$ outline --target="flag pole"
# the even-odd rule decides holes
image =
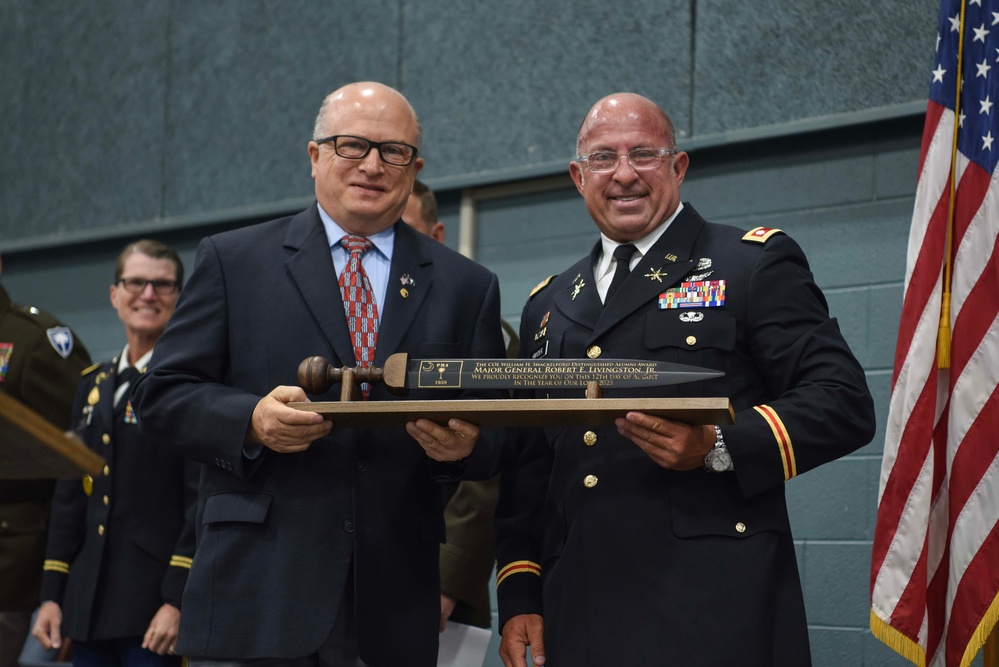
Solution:
[[[954,111],[954,127],[951,151],[949,189],[948,214],[946,230],[945,260],[940,317],[937,342],[937,361],[938,369],[949,369],[951,361],[950,301],[951,297],[953,227],[956,203],[956,183],[957,157],[960,122],[961,96],[965,17],[965,1],[961,3],[957,57],[955,106]]]

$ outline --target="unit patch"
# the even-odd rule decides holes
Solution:
[[[13,347],[13,343],[0,343],[0,384],[3,383],[9,368],[9,363],[12,353]]]
[[[73,336],[72,332],[69,328],[60,326],[47,329],[46,333],[49,341],[52,346],[61,357],[65,359],[70,355],[73,349]]]

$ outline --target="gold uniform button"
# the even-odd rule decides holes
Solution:
[[[105,433],[104,435],[103,433],[102,440],[103,444],[108,445],[110,444],[111,439],[109,435],[110,434]]]
[[[584,486],[588,488],[592,488],[596,486],[598,482],[598,478],[594,475],[587,475],[584,479]]]
[[[85,475],[82,479],[82,484],[85,495],[90,496],[93,491],[93,478],[89,475]]]
[[[98,534],[102,536],[104,534],[105,530],[103,525],[99,525],[98,528]]]
[[[593,345],[587,349],[586,353],[589,358],[594,359],[598,358],[602,352],[601,348],[597,345]]]
[[[108,506],[109,504],[109,497],[106,495],[104,495],[103,498],[103,502],[105,506]]]
[[[738,522],[735,527],[736,531],[739,533],[744,533],[746,530],[746,525],[742,522]]]
[[[592,431],[588,431],[584,434],[583,439],[584,443],[588,446],[594,445],[597,441],[597,436],[595,432]]]
[[[103,469],[103,473],[105,476],[109,476],[110,473],[110,469],[108,465],[105,465]]]
[[[690,346],[692,346],[696,344],[697,340],[695,336],[691,335],[686,338],[686,343]]]

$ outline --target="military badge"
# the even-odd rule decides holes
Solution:
[[[668,275],[668,274],[662,272],[662,268],[653,269],[650,273],[645,274],[644,278],[645,277],[658,282],[662,283],[662,278]]]
[[[415,286],[415,282],[408,273],[400,276],[400,281],[403,286],[409,285],[410,286]]]
[[[678,287],[670,289],[659,295],[659,309],[713,307],[723,306],[725,301],[725,280],[716,281],[684,281]]]
[[[688,323],[696,323],[702,321],[704,317],[703,313],[699,311],[684,311],[679,314],[679,318],[681,322]]]
[[[571,294],[571,299],[574,300],[578,295],[582,289],[585,285],[585,281],[582,279],[581,274],[577,274],[577,275],[573,282],[573,290]]]
[[[126,424],[132,425],[137,424],[137,419],[130,400],[126,403],[126,409],[123,421]]]
[[[9,361],[11,357],[13,348],[13,343],[0,343],[0,384],[3,383],[9,368]]]
[[[72,353],[74,343],[72,331],[69,328],[60,326],[47,329],[46,333],[49,341],[52,346],[61,357],[65,359]]]

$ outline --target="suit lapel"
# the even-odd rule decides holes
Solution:
[[[589,255],[556,277],[556,282],[549,288],[554,290],[554,303],[560,312],[574,322],[589,329],[593,329],[600,317],[603,306],[597,292],[593,269],[596,257],[600,250],[599,240]]]
[[[395,237],[385,302],[381,318],[375,355],[375,366],[383,366],[387,358],[398,350],[432,289],[433,269],[432,258],[415,231],[400,220],[395,226]]]
[[[669,288],[674,286],[696,266],[696,260],[691,255],[694,243],[704,226],[704,221],[688,204],[629,275],[614,298],[604,309],[595,327],[593,339],[598,338],[622,320]]]
[[[335,366],[354,366],[354,352],[344,313],[343,303],[340,294],[338,280],[333,264],[328,240],[318,213],[317,204],[313,204],[310,208],[295,216],[290,224],[284,246],[289,253],[287,267],[308,308],[328,340],[336,357],[330,360]]]

